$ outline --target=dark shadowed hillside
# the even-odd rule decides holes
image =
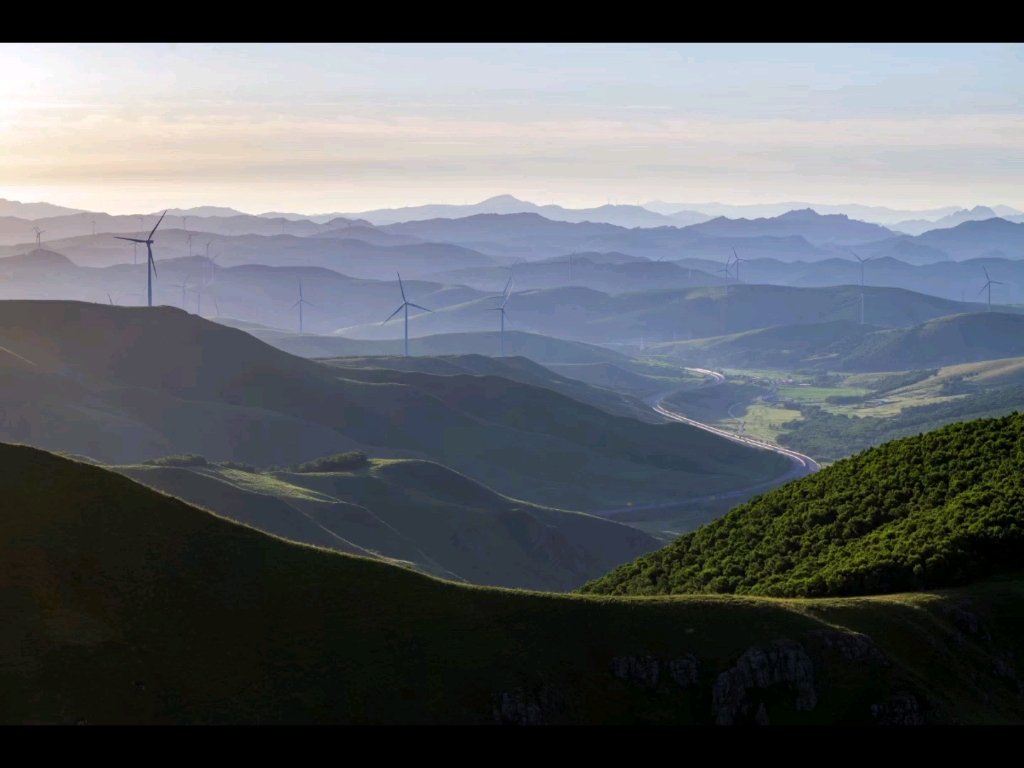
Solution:
[[[0,557],[6,565],[0,591],[5,617],[0,650],[0,720],[9,723],[748,723],[1021,722],[1015,667],[1020,650],[1019,616],[1024,594],[1015,580],[937,594],[872,600],[787,602],[713,597],[637,601],[546,595],[458,586],[387,564],[289,543],[207,513],[108,471],[23,447],[0,445],[1,476]],[[765,687],[744,684],[746,671],[763,659],[770,674]]]

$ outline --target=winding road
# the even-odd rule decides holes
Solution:
[[[590,513],[595,515],[612,519],[631,513],[684,506],[713,501],[744,497],[772,489],[792,480],[814,473],[820,469],[820,464],[808,456],[770,443],[743,436],[702,423],[665,408],[662,403],[665,398],[680,390],[671,390],[643,399],[654,411],[665,418],[687,424],[736,442],[761,449],[771,450],[788,458],[792,464],[790,470],[782,476],[772,480],[732,491],[679,501],[670,501],[644,505],[637,505]],[[707,369],[687,368],[686,370],[710,377],[714,381],[708,386],[718,386],[725,382],[724,375]]]

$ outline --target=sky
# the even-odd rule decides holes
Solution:
[[[203,205],[229,206],[245,211],[345,212],[430,203],[469,203],[500,194],[571,207],[652,201],[748,204],[797,200],[827,204],[856,203],[914,209],[1004,204],[1024,209],[1024,47],[999,45],[643,45],[154,45],[0,45],[0,197],[121,213]]]

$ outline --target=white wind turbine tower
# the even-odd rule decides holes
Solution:
[[[867,262],[875,258],[874,256],[870,256],[866,258],[862,258],[850,249],[850,253],[857,259],[860,264],[861,287],[864,287],[865,283],[865,279],[864,266]]]
[[[860,264],[861,280],[860,309],[861,309],[860,324],[865,324],[865,295],[863,290],[865,282],[864,273],[864,264],[875,257],[873,255],[863,259],[851,250],[850,253],[857,259]]]
[[[152,308],[152,278],[156,271],[155,263],[152,252],[153,237],[162,220],[166,214],[166,210],[161,216],[147,238],[143,239],[131,238],[115,236],[115,239],[120,239],[137,243],[141,243],[147,245],[147,296],[148,306]]]
[[[299,308],[299,329],[300,335],[304,332],[303,327],[303,310],[304,306],[309,306],[313,307],[314,305],[304,300],[303,294],[302,282],[300,278],[299,283],[299,300],[290,308],[292,309]]]
[[[741,259],[736,252],[734,246],[732,249],[734,257],[734,262],[736,270],[736,274],[735,276],[738,284],[740,280],[740,263],[745,262],[749,263],[749,260],[745,259]]]
[[[176,287],[181,289],[182,293],[181,301],[183,310],[187,311],[186,304],[186,289],[188,280],[188,276],[186,276],[182,283],[171,287]]]
[[[500,307],[492,309],[492,311],[499,311],[501,314],[500,338],[501,344],[501,356],[505,357],[505,341],[504,337],[505,329],[505,322],[507,315],[505,307],[511,295],[511,291],[514,286],[514,273],[510,270],[510,275],[502,295],[493,298],[502,298],[503,300]]]
[[[988,291],[987,302],[987,311],[991,313],[991,285],[1002,285],[1005,283],[998,281],[993,281],[989,276],[985,267],[982,268],[987,282],[978,293],[979,295],[983,292]]]
[[[408,301],[404,292],[404,286],[401,280],[400,274],[397,272],[403,302],[395,312],[382,323],[382,326],[404,309],[404,337],[405,341],[404,348],[405,357],[409,357],[408,344],[408,308],[411,306],[429,312],[433,311],[418,305],[414,304]]]

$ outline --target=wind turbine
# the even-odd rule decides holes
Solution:
[[[186,289],[188,278],[188,276],[186,276],[182,284],[176,285],[171,287],[177,287],[181,288],[182,294],[182,309],[187,311],[186,306]]]
[[[189,250],[189,258],[191,258],[193,254],[192,253],[192,241],[196,233],[187,233],[187,243]],[[182,218],[187,218],[186,216]]]
[[[408,344],[408,310],[409,306],[421,309],[427,312],[432,312],[431,310],[412,303],[408,301],[404,292],[404,287],[399,273],[396,272],[400,285],[400,289],[403,301],[402,305],[383,322],[382,326],[404,309],[404,337],[405,341],[404,348],[405,357],[409,357]]]
[[[864,276],[864,266],[866,262],[876,257],[870,256],[866,258],[859,257],[856,253],[851,250],[850,253],[860,262],[861,282],[861,286],[863,287],[865,283]]]
[[[37,249],[35,250],[41,250],[41,234],[43,234],[46,230],[41,230],[35,225],[33,228],[35,232]]]
[[[504,338],[505,326],[505,322],[507,315],[505,307],[510,297],[512,287],[514,287],[514,274],[510,270],[510,275],[502,295],[499,297],[490,297],[493,298],[503,298],[502,304],[497,308],[493,308],[492,311],[499,311],[501,314],[501,356],[505,357],[505,342]]]
[[[749,263],[749,260],[745,259],[741,259],[736,252],[735,247],[732,248],[735,261],[734,262],[736,270],[736,278],[737,284],[740,280],[740,270],[739,266],[741,262],[745,262]]]
[[[183,228],[186,233],[188,233],[187,226],[187,216],[182,216],[182,218]]]
[[[108,292],[107,294],[109,303],[113,306],[115,303],[111,297],[111,296]]]
[[[315,306],[304,300],[303,295],[302,282],[300,278],[299,283],[299,300],[289,309],[299,308],[299,330],[301,335],[303,332],[303,306]]]
[[[197,297],[197,315],[201,317],[201,306],[202,292],[203,288],[207,287],[210,284],[204,279],[200,286],[196,289]],[[300,316],[301,314],[301,308],[300,310]]]
[[[716,273],[724,273],[725,277],[725,296],[728,297],[729,278],[731,277],[730,265],[731,263],[730,259],[727,258],[726,264],[723,269],[716,270]]]
[[[93,215],[92,220],[92,235],[96,235],[96,225],[95,218]]]
[[[167,211],[165,211],[160,218],[146,239],[140,239],[117,236],[114,239],[120,239],[137,243],[144,243],[147,247],[148,258],[147,263],[147,288],[148,306],[152,308],[152,279],[156,271],[155,263],[152,252],[153,236],[165,216]]]
[[[978,293],[979,295],[987,289],[988,293],[987,300],[988,298],[988,306],[987,311],[991,312],[991,285],[1003,285],[1004,283],[997,281],[993,281],[989,276],[986,268],[982,267],[987,281]]]
[[[211,277],[210,282],[215,284],[216,280],[216,271],[218,267],[216,263],[217,259],[222,255],[223,255],[223,251],[214,256],[211,260],[208,256],[208,260],[210,267],[210,273]]]

